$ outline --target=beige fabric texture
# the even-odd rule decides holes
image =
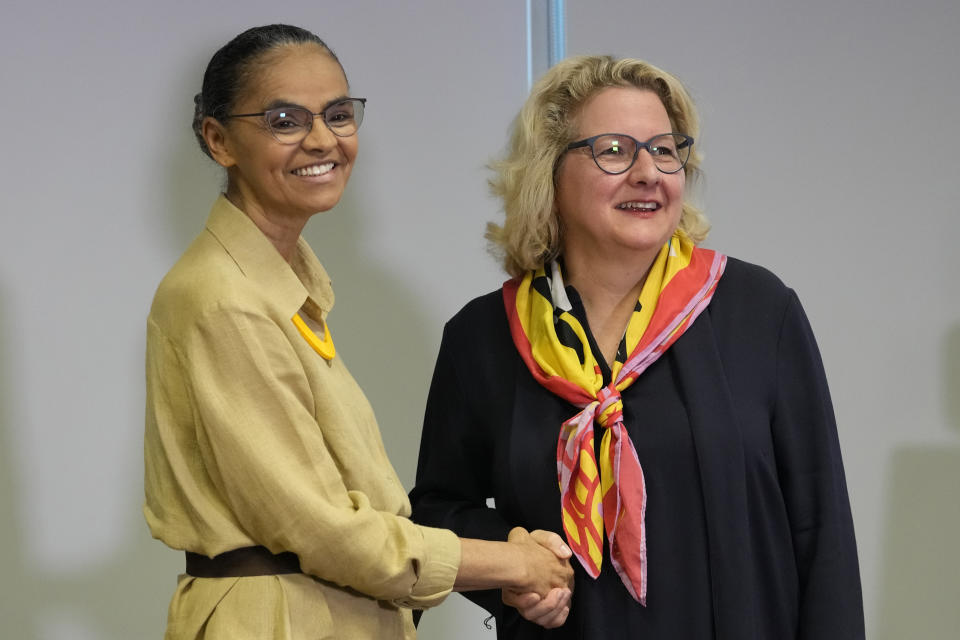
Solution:
[[[206,227],[159,285],[147,322],[145,465],[145,515],[153,536],[171,547],[212,556],[241,547],[262,545],[274,552],[291,551],[299,555],[303,574],[231,578],[195,578],[181,574],[170,605],[166,639],[415,638],[409,609],[438,605],[451,591],[460,561],[460,543],[452,532],[412,524],[407,495],[387,457],[371,407],[338,353],[329,363],[313,350],[290,320],[298,311],[322,326],[335,300],[328,275],[302,237],[294,260],[289,265],[247,216],[221,196],[212,208]]]

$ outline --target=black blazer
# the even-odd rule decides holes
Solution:
[[[853,528],[832,405],[817,345],[797,296],[767,270],[731,258],[710,305],[664,355],[623,393],[625,423],[643,464],[649,491],[647,518],[649,570],[648,607],[642,607],[628,595],[612,568],[606,547],[600,577],[593,581],[578,565],[571,614],[563,628],[547,631],[522,619],[515,610],[501,605],[498,591],[467,595],[496,616],[499,639],[625,637],[743,640],[864,638],[862,599]],[[512,526],[553,530],[562,534],[555,456],[559,424],[578,410],[540,386],[527,371],[511,340],[500,291],[470,301],[446,326],[426,410],[416,485],[411,495],[416,522],[453,529],[459,536],[503,540]]]

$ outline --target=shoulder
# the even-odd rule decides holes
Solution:
[[[446,352],[454,352],[463,357],[482,358],[511,351],[512,343],[503,297],[503,289],[498,289],[473,299],[464,305],[446,324],[444,328],[441,349]]]
[[[761,311],[773,312],[784,309],[796,295],[780,278],[767,268],[728,256],[726,267],[718,285],[711,306],[714,310],[721,309],[731,312],[738,311],[755,314]]]
[[[790,290],[777,275],[765,267],[728,256],[725,270],[717,289],[717,294],[726,297],[733,297],[748,296],[752,298],[771,299],[789,295]]]
[[[169,336],[175,339],[203,318],[225,311],[232,312],[257,309],[262,306],[258,301],[261,296],[230,255],[210,232],[205,229],[191,244],[160,282],[154,296],[149,315],[149,322]]]
[[[728,257],[726,267],[707,311],[717,336],[733,339],[740,343],[745,340],[754,343],[775,344],[787,314],[800,308],[794,291],[772,272],[764,267]]]
[[[474,331],[480,326],[489,326],[499,323],[506,324],[506,314],[502,288],[472,299],[466,304],[448,321],[446,328],[447,332]]]
[[[512,338],[506,312],[502,288],[470,300],[445,325],[436,364],[434,383],[436,389],[449,391],[452,387],[470,415],[481,415],[509,403],[512,396],[520,359]]]

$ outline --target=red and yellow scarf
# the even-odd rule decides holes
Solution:
[[[563,527],[570,547],[588,574],[595,578],[600,574],[604,530],[608,538],[612,565],[631,595],[645,606],[647,587],[647,561],[644,517],[647,497],[643,472],[633,444],[624,427],[621,393],[673,344],[709,303],[726,264],[726,257],[711,250],[697,248],[682,231],[677,231],[659,252],[647,276],[611,370],[612,382],[604,387],[603,376],[581,323],[571,314],[558,264],[552,263],[549,277],[544,267],[529,273],[520,281],[509,280],[502,289],[514,343],[534,378],[544,387],[583,410],[562,424],[557,449],[557,466],[561,495]],[[594,421],[603,428],[598,465],[594,447]]]

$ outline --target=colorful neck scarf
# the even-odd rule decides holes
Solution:
[[[557,449],[557,466],[561,495],[563,527],[570,547],[588,574],[595,579],[600,574],[604,530],[608,536],[611,562],[630,594],[645,606],[647,587],[647,562],[645,524],[646,490],[643,472],[633,444],[624,427],[621,393],[673,344],[709,303],[726,264],[726,256],[695,246],[683,232],[677,231],[660,251],[650,269],[611,369],[612,382],[605,386],[600,366],[595,358],[582,324],[572,315],[558,264],[552,263],[549,277],[544,267],[503,285],[503,294],[514,344],[535,379],[544,387],[583,410],[562,424]],[[603,428],[598,465],[594,449],[594,421]]]

